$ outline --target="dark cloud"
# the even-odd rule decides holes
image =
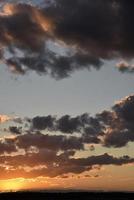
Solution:
[[[127,97],[116,103],[113,107],[111,112],[109,111],[105,111],[97,116],[99,121],[100,121],[103,123],[105,131],[104,141],[104,145],[109,147],[112,146],[117,147],[121,147],[125,146],[128,142],[133,142],[134,140],[134,95],[131,95]]]
[[[95,151],[95,146],[93,145],[90,146],[90,151]]]
[[[18,74],[25,74],[28,70],[33,70],[40,74],[49,74],[57,79],[62,78],[69,76],[72,72],[76,70],[85,68],[90,69],[91,66],[94,66],[98,70],[103,62],[95,56],[91,55],[87,52],[77,51],[69,55],[65,54],[66,55],[61,55],[55,52],[55,53],[49,49],[47,43],[49,40],[54,41],[60,40],[54,34],[53,30],[55,26],[53,18],[45,14],[46,13],[45,8],[41,9],[25,4],[9,4],[4,7],[3,15],[0,18],[1,24],[1,30],[0,41],[2,46],[7,46],[10,54],[9,58],[5,58],[3,52],[3,57],[2,59],[12,72]],[[21,50],[21,53],[18,55],[16,55],[16,48]],[[5,13],[8,15],[4,15]]]
[[[0,154],[6,153],[10,153],[8,154],[15,152],[17,152],[17,150],[16,146],[14,142],[14,140],[6,139],[2,140],[1,138],[0,143]]]
[[[52,116],[49,115],[49,116],[40,117],[38,116],[30,120],[31,128],[33,130],[47,130],[51,132],[56,131],[56,132],[58,131],[64,134],[72,134],[79,133],[80,136],[82,136],[82,139],[81,139],[83,143],[100,143],[100,141],[99,136],[102,135],[102,129],[101,125],[98,120],[90,116],[90,115],[86,113],[80,116],[72,117],[68,115],[65,115],[60,118],[59,118]]]
[[[83,166],[98,165],[112,165],[110,164],[117,165],[121,165],[129,162],[129,161],[133,163],[134,161],[133,157],[131,160],[129,157],[130,156],[125,156],[118,158],[112,156],[106,153],[105,154],[96,156],[93,156],[86,158],[70,159],[71,163],[75,163],[77,165]]]
[[[53,52],[51,52],[47,47],[44,49],[42,49],[42,51],[36,54],[32,54],[29,56],[25,55],[24,57],[18,57],[14,56],[9,58],[10,59],[6,59],[5,63],[8,64],[9,69],[14,73],[23,75],[30,70],[32,70],[36,72],[41,75],[42,74],[48,74],[56,79],[59,79],[64,78],[70,76],[72,72],[82,69],[86,69],[90,70],[92,66],[97,69],[99,69],[102,64],[102,61],[98,60],[96,57],[88,55],[87,53],[77,53],[70,55],[58,55],[57,53]]]
[[[79,132],[87,134],[94,136],[94,135],[98,135],[101,130],[101,126],[98,120],[90,116],[89,114],[85,113],[84,114],[74,117],[68,116],[70,115],[65,115],[60,118],[59,118],[52,116],[48,115],[50,116],[39,117],[41,116],[34,117],[31,121],[31,123],[32,129],[43,130],[50,130],[59,131],[63,133],[66,133],[71,134],[76,132],[79,133]]]
[[[129,157],[130,156],[125,156],[117,158],[107,154],[103,154],[98,156],[93,156],[85,158],[71,158],[68,156],[64,159],[61,157],[50,152],[50,153],[46,154],[46,151],[40,153],[34,154],[14,156],[3,156],[2,158],[2,162],[6,162],[8,164],[9,168],[7,171],[3,166],[2,170],[1,168],[2,172],[0,175],[0,179],[6,178],[8,177],[9,178],[13,176],[15,178],[19,177],[30,178],[32,175],[32,178],[40,176],[49,177],[54,177],[67,175],[68,173],[79,174],[88,171],[92,169],[94,165],[100,165],[98,166],[107,165],[116,165],[118,166],[130,163],[134,163],[134,159]],[[32,168],[28,171],[25,170],[25,167],[30,167]],[[36,169],[33,169],[34,166],[36,166]],[[38,167],[42,165],[42,168]],[[11,172],[13,173],[12,176],[11,176]]]
[[[129,124],[132,128],[134,127],[132,122],[134,121],[134,95],[131,95],[123,99],[117,103],[116,103],[114,107],[113,105],[113,109],[117,114],[117,115],[123,119],[128,125],[129,127]]]
[[[130,96],[125,98],[118,102],[113,106],[111,110],[104,110],[104,111],[100,113],[95,115],[95,117],[91,117],[89,114],[85,113],[85,114],[74,117],[68,116],[70,115],[65,115],[59,118],[55,116],[37,117],[31,119],[30,124],[32,130],[47,130],[51,132],[55,132],[58,131],[64,134],[73,134],[78,133],[81,138],[82,143],[93,144],[100,144],[109,147],[122,147],[128,144],[128,142],[133,142],[134,140],[134,95]]]
[[[109,131],[105,137],[104,144],[104,145],[108,147],[112,147],[112,146],[117,148],[126,146],[128,143],[129,142],[133,142],[134,140],[134,136],[133,132],[131,132],[126,130],[122,130],[116,129],[118,130],[113,130]]]
[[[9,129],[10,132],[14,134],[21,134],[22,130],[22,127],[10,126]]]
[[[33,129],[42,130],[48,129],[49,130],[53,130],[54,129],[54,125],[55,117],[53,117],[49,115],[49,116],[44,117],[40,117],[38,116],[33,118],[32,121],[32,127]]]
[[[82,125],[83,127],[84,125],[83,120],[81,120],[81,117],[76,117],[72,118],[68,115],[66,115],[64,116],[59,119],[58,118],[57,125],[57,130],[58,130],[64,133],[68,133],[79,132]],[[88,119],[88,116],[87,117]],[[85,122],[86,124],[86,121]]]
[[[55,31],[56,36],[67,42],[67,43],[76,45],[81,48],[83,48],[89,52],[93,55],[97,55],[98,58],[103,57],[110,57],[113,50],[113,54],[118,41],[117,40],[118,27],[120,19],[117,16],[117,12],[113,5],[114,1],[99,0],[93,1],[88,1],[76,0],[72,2],[65,0],[64,1],[60,0],[56,0],[56,6],[50,7],[47,14],[54,18],[56,24]]]
[[[42,149],[40,148],[52,149],[56,151],[63,150],[74,150],[72,149],[79,150],[83,150],[84,148],[84,146],[82,142],[81,138],[78,138],[74,136],[69,137],[69,138],[65,136],[59,135],[45,135],[41,133],[36,133],[32,134],[30,133],[26,133],[28,134],[21,135],[16,138],[16,143],[18,147],[24,149],[28,149],[33,146]]]
[[[134,55],[134,50],[133,37],[134,33],[133,24],[134,16],[132,8],[134,3],[130,0],[100,0],[90,1],[76,0],[72,1],[64,0],[55,0],[47,6],[41,7],[36,7],[23,3],[19,4],[12,3],[3,7],[3,13],[0,17],[0,24],[1,30],[0,37],[1,49],[3,49],[3,54],[1,50],[1,58],[13,73],[24,74],[28,71],[31,70],[35,71],[40,74],[48,74],[57,79],[68,77],[75,71],[81,69],[89,69],[92,67],[99,69],[103,63],[102,60],[107,60],[119,57],[122,58],[132,59]],[[133,72],[133,67],[120,64],[118,67],[121,72]],[[62,53],[50,48],[48,44],[49,40],[55,45],[55,42],[60,44]],[[10,56],[6,58],[4,51],[9,51]],[[16,49],[20,49],[20,53],[16,54]],[[67,47],[69,54],[64,52]]]
[[[42,45],[43,40],[45,37],[45,33],[41,26],[34,17],[35,11],[36,13],[36,8],[33,7],[29,5],[23,4],[6,4],[4,8],[4,10],[3,14],[5,13],[6,15],[1,15],[0,20],[1,31],[2,29],[0,37],[1,38],[0,42],[3,43],[5,44],[3,45],[9,45],[14,44],[20,48],[26,47],[33,50],[34,51],[38,51]]]
[[[53,165],[54,162],[56,162],[57,154],[56,156],[57,152],[50,150],[44,148],[44,149],[39,150],[39,152],[37,153],[27,153],[24,155],[8,156],[10,155],[6,156],[1,156],[1,162],[2,164],[7,163],[5,164],[15,167],[13,168],[20,167],[26,167],[24,166],[33,167],[38,167],[42,165],[44,166],[47,165]]]
[[[55,116],[51,115],[45,116],[37,116],[33,118],[26,118],[17,120],[11,120],[15,123],[21,122],[23,129],[19,126],[13,126],[9,127],[9,132],[17,134],[21,134],[19,139],[20,147],[22,139],[22,144],[28,147],[34,144],[35,146],[39,144],[43,146],[45,141],[46,146],[47,144],[47,140],[49,145],[53,146],[53,148],[58,148],[59,143],[60,144],[59,148],[63,149],[67,148],[82,149],[84,144],[98,144],[103,145],[107,147],[115,147],[117,148],[126,146],[129,142],[133,142],[134,140],[134,94],[124,98],[119,101],[109,110],[105,110],[102,112],[97,114],[93,117],[86,113],[73,117],[69,115],[64,115],[60,117]],[[46,135],[45,131],[48,131],[48,135]],[[57,133],[60,135],[53,135]],[[65,138],[68,137],[68,139]]]
[[[22,132],[22,133],[13,137],[5,138],[1,139],[0,144],[0,162],[1,172],[0,179],[13,177],[19,177],[32,178],[40,176],[57,177],[68,176],[69,173],[74,174],[78,174],[95,169],[96,165],[98,170],[103,165],[112,165],[121,166],[125,164],[134,163],[134,158],[130,158],[127,154],[121,157],[115,157],[106,153],[99,155],[90,156],[87,152],[87,148],[85,144],[90,144],[89,149],[94,152],[95,144],[99,144],[108,148],[113,147],[118,148],[126,146],[130,142],[134,142],[134,116],[133,112],[134,108],[134,95],[126,97],[115,103],[111,110],[106,110],[92,117],[88,114],[85,114],[73,117],[66,115],[59,118],[56,116],[36,117],[32,119],[28,118],[24,118],[24,120],[20,120],[23,128],[23,123],[29,123],[29,125]],[[80,151],[82,153],[86,152],[87,157],[83,156],[78,157]],[[49,134],[46,134],[45,131],[49,131]],[[17,126],[12,126],[13,130]],[[54,133],[58,130],[58,134]]]
[[[84,0],[86,1],[78,0],[71,1],[65,0],[55,0],[57,6],[51,6],[48,10],[48,15],[54,18],[56,26],[55,27],[55,35],[70,44],[74,44],[80,47],[85,49],[93,55],[95,55],[99,58],[103,58],[105,59],[116,55],[133,56],[134,51],[133,36],[134,30],[132,25],[134,17],[133,10],[134,3],[130,0],[126,1],[127,0],[98,0],[92,1]]]

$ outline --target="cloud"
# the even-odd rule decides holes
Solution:
[[[87,53],[73,53],[73,51],[71,55],[59,55],[55,52],[53,52],[48,49],[48,45],[45,45],[47,46],[37,53],[36,54],[32,53],[31,54],[28,52],[28,55],[25,55],[22,57],[18,57],[14,56],[9,58],[4,61],[7,64],[10,71],[16,74],[20,74],[22,75],[26,74],[29,70],[32,70],[36,72],[41,75],[44,74],[48,74],[54,78],[57,79],[65,78],[70,76],[72,72],[82,69],[86,69],[90,70],[92,66],[93,67],[97,69],[101,68],[102,62],[100,60],[93,56],[88,55]]]
[[[104,154],[96,156],[92,156],[85,158],[72,158],[69,156],[63,157],[59,155],[56,155],[51,152],[47,154],[45,153],[47,153],[45,150],[44,152],[40,152],[36,154],[23,155],[8,157],[10,156],[6,156],[2,157],[2,161],[6,161],[7,165],[10,167],[6,171],[4,167],[1,167],[1,170],[0,179],[10,178],[13,177],[17,178],[19,177],[28,178],[33,177],[31,178],[42,176],[47,177],[51,177],[51,178],[59,176],[66,175],[69,173],[78,174],[91,170],[94,165],[100,165],[98,166],[107,165],[116,165],[118,166],[130,163],[134,163],[134,159],[129,157],[130,156],[125,156],[117,158],[107,154]],[[36,169],[34,169],[34,166],[36,166]],[[29,171],[28,167],[30,167]]]
[[[9,128],[9,132],[13,133],[14,134],[21,134],[22,130],[22,127],[10,126]]]
[[[134,107],[134,95],[131,95],[117,102],[113,107],[111,112],[109,111],[105,111],[100,114],[97,116],[100,122],[101,121],[104,125],[104,129],[105,134],[104,139],[104,145],[108,147],[112,146],[115,147],[121,147],[125,146],[128,142],[133,142],[134,140],[134,111],[133,113]]]
[[[69,136],[73,135],[78,134],[80,139],[81,139],[81,143],[86,144],[99,144],[103,145],[107,147],[114,147],[118,148],[126,146],[129,142],[133,142],[134,140],[134,112],[133,114],[134,106],[134,95],[129,95],[131,96],[126,97],[115,103],[115,105],[110,109],[112,110],[105,110],[100,113],[98,113],[93,117],[91,116],[87,113],[73,117],[69,115],[64,115],[59,118],[56,116],[49,115],[47,116],[37,116],[33,118],[24,120],[23,124],[28,123],[28,130],[33,132],[40,131],[48,131],[50,135],[51,134],[58,132],[62,133],[65,136]]]
[[[134,71],[134,65],[132,65],[126,62],[126,61],[123,61],[119,62],[116,66],[121,72],[126,73],[124,72],[133,73]]]
[[[12,133],[17,135],[14,136],[3,138],[0,140],[0,155],[4,153],[12,153],[17,152],[20,150],[27,152],[36,151],[41,151],[44,149],[45,149],[49,152],[51,151],[55,152],[64,151],[67,153],[66,156],[68,155],[68,151],[72,151],[71,152],[75,151],[84,150],[84,144],[82,138],[80,137],[73,136],[69,137],[62,135],[52,135],[44,134],[39,132],[33,133],[27,133],[20,135],[20,131],[19,133],[15,130],[15,134],[14,132]]]
[[[96,156],[93,156],[86,158],[70,159],[71,161],[71,163],[76,163],[74,164],[83,166],[98,165],[112,165],[110,164],[117,165],[121,165],[129,162],[129,160],[131,164],[131,161],[133,164],[134,160],[133,158],[131,159],[128,157],[130,156],[125,156],[118,158],[112,156],[106,153],[105,154]]]
[[[21,48],[26,47],[31,49],[34,51],[39,50],[41,46],[42,48],[42,43],[45,38],[47,34],[43,28],[38,22],[38,16],[40,20],[41,11],[40,13],[38,10],[32,6],[24,4],[6,4],[3,8],[3,12],[0,17],[2,31],[1,34],[1,43],[3,42],[4,45],[11,45],[11,43],[16,45],[17,46]],[[45,15],[44,18],[45,20]]]
[[[92,1],[88,1],[76,0],[72,2],[68,2],[67,0],[55,0],[56,6],[51,6],[48,10],[48,15],[54,19],[56,25],[55,29],[55,33],[57,37],[59,37],[63,40],[70,44],[70,43],[78,46],[97,56],[98,58],[102,58],[106,59],[116,55],[133,56],[134,50],[134,46],[132,42],[133,40],[133,33],[134,31],[132,25],[133,20],[134,16],[132,9],[134,3],[130,0],[126,1],[118,0],[120,1],[112,0],[105,1],[100,0]]]
[[[3,52],[3,57],[2,59],[6,65],[8,65],[10,71],[14,73],[24,75],[28,70],[33,70],[40,74],[49,74],[57,79],[66,77],[70,75],[74,71],[79,69],[84,68],[90,69],[90,66],[94,66],[97,69],[99,69],[102,63],[99,59],[94,56],[92,56],[85,52],[80,51],[72,53],[72,55],[62,55],[53,52],[48,48],[47,41],[51,40],[52,41],[58,40],[58,38],[55,38],[53,31],[55,24],[53,24],[53,19],[45,14],[44,9],[40,9],[26,4],[6,4],[3,9],[3,14],[0,18],[1,22],[1,28],[2,30],[0,40],[2,46],[7,46],[10,54],[9,58],[5,58]],[[23,56],[17,55],[15,50],[16,48],[21,50]]]
[[[94,145],[91,145],[90,147],[90,151],[95,151],[95,149]]]
[[[8,139],[4,140],[6,139],[1,139],[0,142],[0,154],[6,153],[10,153],[8,154],[15,152],[17,152],[17,150],[16,146],[14,142],[14,139]]]
[[[0,115],[0,123],[3,123],[11,119],[9,116],[5,115]]]
[[[100,167],[104,165],[112,165],[121,166],[125,164],[134,163],[134,159],[126,155],[119,157],[115,157],[106,153],[99,155],[88,155],[97,148],[96,144],[106,147],[105,149],[113,147],[116,148],[125,147],[130,142],[134,142],[134,112],[133,114],[134,106],[134,95],[126,97],[115,103],[111,110],[104,110],[103,112],[99,113],[92,118],[88,113],[74,117],[67,115],[62,116],[59,118],[56,116],[39,116],[32,118],[26,118],[13,121],[16,124],[21,122],[23,128],[20,133],[19,126],[9,126],[11,133],[15,133],[16,135],[6,138],[2,138],[0,141],[0,162],[1,172],[0,179],[16,177],[32,178],[41,176],[45,176],[53,178],[70,174],[78,174],[92,170],[96,165]],[[29,124],[25,127],[25,123]],[[86,144],[90,144],[88,148]]]
[[[50,116],[52,115],[46,116],[42,116],[44,117],[39,116],[35,117],[31,120],[31,128],[37,130],[47,130],[45,129],[52,131],[59,131],[63,133],[71,134],[75,132],[80,133],[78,132],[82,133],[89,134],[93,136],[96,135],[98,135],[101,130],[101,126],[97,120],[89,115],[88,113],[84,113],[84,114],[74,117],[68,116],[70,115],[65,115],[60,118],[58,118],[55,116]]]
[[[71,139],[75,149],[82,149],[84,144],[99,144],[108,147],[113,147],[118,148],[126,146],[130,142],[134,142],[134,116],[133,112],[134,108],[134,95],[129,95],[131,96],[126,97],[115,103],[111,110],[105,110],[100,113],[98,113],[93,117],[86,113],[73,117],[69,115],[64,115],[59,118],[53,115],[43,116],[38,116],[31,118],[15,118],[10,119],[14,124],[13,126],[9,126],[8,131],[14,134],[20,134],[20,146],[22,145],[28,146],[32,145],[31,141],[36,145],[41,144],[42,146],[45,141],[52,142],[53,147],[58,148],[59,142],[62,144],[59,148],[63,149],[64,148],[71,148]],[[1,120],[2,118],[2,123],[9,118],[2,115]],[[53,135],[56,133],[63,134],[61,135]],[[44,134],[46,130],[49,135]],[[21,144],[21,140],[26,141]],[[21,126],[15,125],[17,124],[21,124]],[[64,139],[64,138],[68,137],[68,140]],[[75,136],[77,133],[78,137]]]
[[[123,58],[132,59],[134,55],[134,49],[133,38],[134,30],[132,25],[134,17],[132,7],[134,6],[132,1],[119,0],[119,1],[114,0],[102,1],[103,0],[89,1],[75,0],[72,2],[65,0],[54,0],[49,5],[41,4],[39,6],[21,3],[4,4],[0,17],[0,24],[1,29],[0,40],[2,50],[1,55],[3,62],[8,66],[10,71],[14,73],[23,75],[29,71],[34,71],[40,74],[49,75],[57,79],[68,77],[76,70],[89,69],[93,67],[98,70],[103,65],[103,61],[115,58]],[[121,72],[133,72],[133,67],[124,65],[122,62],[116,66]],[[61,52],[54,48],[55,42],[60,46]],[[52,49],[48,43],[51,41],[53,47]],[[8,59],[5,55],[8,50],[9,55]],[[64,51],[68,48],[68,52]]]
[[[100,141],[99,136],[102,135],[102,129],[101,125],[98,120],[97,120],[94,118],[89,116],[89,114],[85,113],[79,116],[73,117],[72,117],[68,115],[65,115],[60,118],[58,118],[55,116],[50,116],[52,115],[46,116],[39,116],[35,117],[30,121],[31,125],[31,130],[39,130],[39,131],[43,130],[47,130],[50,132],[58,132],[58,131],[64,134],[73,134],[78,133],[81,137],[82,135],[82,142],[85,143],[96,143],[94,144],[100,143]]]
[[[59,135],[45,135],[39,132],[37,133],[31,134],[33,133],[29,133],[22,135],[18,135],[20,136],[16,137],[16,143],[19,148],[24,149],[28,149],[33,146],[39,148],[43,148],[52,149],[56,151],[63,150],[83,150],[84,148],[84,146],[82,142],[81,138],[80,138],[73,136],[69,137],[69,138],[65,136]]]
[[[54,129],[54,125],[55,117],[53,117],[50,115],[48,116],[40,117],[38,116],[33,118],[32,121],[32,127],[33,129],[42,130],[48,129],[49,131],[49,129],[52,130]]]

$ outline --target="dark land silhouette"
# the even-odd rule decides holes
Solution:
[[[58,199],[65,200],[134,200],[134,193],[132,192],[91,192],[71,191],[42,191],[36,192],[26,191],[22,192],[8,192],[0,193],[0,200],[21,200],[31,200],[35,199],[40,200],[60,200]]]

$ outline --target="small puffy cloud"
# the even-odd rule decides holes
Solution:
[[[9,116],[5,115],[0,115],[0,123],[3,123],[11,119]]]
[[[22,130],[22,127],[10,126],[9,128],[9,132],[13,133],[14,134],[21,134]]]
[[[130,73],[134,72],[134,65],[130,64],[125,61],[120,61],[122,62],[117,63],[116,67],[122,72],[125,73],[126,72]]]

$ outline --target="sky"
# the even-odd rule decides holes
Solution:
[[[134,17],[133,10],[134,2],[127,0],[118,1],[114,0],[97,0],[93,1],[89,0],[76,0],[72,1],[64,0],[18,1],[13,0],[9,1],[0,1],[0,26],[1,30],[0,37],[0,127],[0,191],[44,189],[75,189],[111,191],[115,190],[122,191],[134,191],[134,148],[133,144],[134,140],[134,94],[133,90],[134,80],[134,67],[133,63],[134,51],[133,37],[134,31],[132,24]]]

